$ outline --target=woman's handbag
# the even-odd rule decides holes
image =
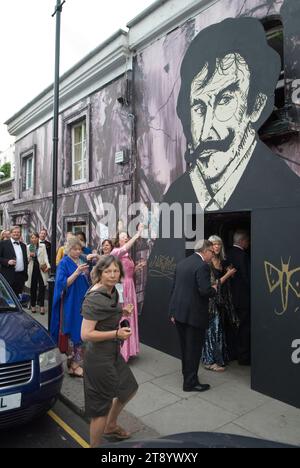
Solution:
[[[46,273],[48,270],[48,266],[45,262],[44,264],[40,265],[40,268],[43,273]]]
[[[63,333],[62,329],[63,321],[63,294],[61,295],[60,308],[60,319],[59,330],[58,343],[58,347],[61,353],[66,353],[68,349],[69,345],[68,335],[64,334]]]

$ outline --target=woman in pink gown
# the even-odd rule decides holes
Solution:
[[[126,362],[132,357],[137,356],[140,350],[138,326],[138,314],[136,293],[134,281],[134,274],[138,269],[143,268],[144,264],[140,263],[136,266],[129,254],[130,249],[141,235],[144,228],[141,224],[136,234],[130,241],[126,232],[121,232],[118,237],[117,248],[116,246],[110,254],[117,257],[121,260],[124,270],[125,276],[123,282],[123,297],[124,305],[132,304],[133,310],[130,317],[126,316],[126,319],[129,320],[132,334],[128,340],[124,342],[121,351],[121,353]]]

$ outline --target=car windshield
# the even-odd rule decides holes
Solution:
[[[2,312],[11,311],[15,311],[17,308],[16,304],[14,300],[4,284],[0,281],[0,313]]]

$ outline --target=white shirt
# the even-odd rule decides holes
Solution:
[[[233,243],[233,247],[239,248],[240,250],[244,251],[244,250],[240,245],[234,244]]]
[[[197,252],[196,252],[201,258],[203,261],[204,263],[205,261],[205,260],[202,255],[201,253]]]
[[[15,272],[23,272],[24,270],[24,262],[22,249],[20,244],[19,241],[15,241],[12,238],[11,241],[15,252],[16,258]],[[18,242],[19,244],[20,245],[14,244],[14,242]]]

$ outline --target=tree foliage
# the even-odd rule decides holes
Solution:
[[[8,162],[4,164],[0,167],[0,172],[3,172],[5,175],[4,174],[3,179],[10,178],[11,174],[11,164],[12,163]]]

